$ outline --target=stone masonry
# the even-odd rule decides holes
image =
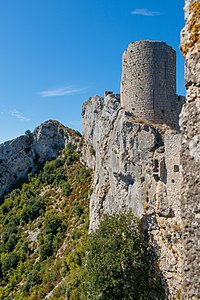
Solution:
[[[176,95],[176,54],[174,50],[164,42],[148,41],[138,41],[130,44],[127,49],[123,54],[122,65],[121,96],[121,104],[125,111],[131,112],[135,119],[152,123],[164,123],[174,128],[178,128],[178,116],[180,113],[180,107],[177,102],[181,102],[182,99]]]

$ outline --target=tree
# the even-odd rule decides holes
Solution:
[[[87,247],[88,252],[86,265],[87,277],[87,287],[90,299],[114,300],[119,299],[123,300],[136,299],[154,299],[147,296],[148,292],[148,275],[147,250],[146,243],[140,229],[139,221],[130,212],[122,214],[115,214],[111,216],[105,215],[98,229],[89,235]]]
[[[24,287],[24,290],[28,292],[29,292],[30,288],[41,283],[41,278],[38,271],[33,269],[29,274],[28,274],[26,283]]]
[[[31,133],[31,131],[29,129],[25,131],[25,135],[30,135]]]
[[[45,223],[45,228],[46,234],[51,234],[56,235],[59,229],[62,229],[62,220],[60,216],[60,215],[54,212],[51,211],[46,215],[44,225]]]
[[[40,247],[40,257],[41,261],[42,261],[53,255],[54,250],[53,247],[53,234],[51,233],[47,235],[46,235],[43,243]]]
[[[13,252],[3,256],[2,258],[3,258],[1,262],[1,269],[3,276],[4,280],[7,281],[7,275],[9,271],[11,268],[16,269],[17,266],[19,261],[19,255],[17,253],[13,253]]]

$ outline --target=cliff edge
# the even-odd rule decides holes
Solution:
[[[185,59],[185,83],[187,91],[186,98],[186,103],[183,108],[180,119],[181,130],[182,134],[181,159],[183,178],[181,193],[183,226],[183,244],[184,248],[183,277],[183,297],[187,295],[187,299],[199,299],[200,295],[200,279],[199,275],[200,257],[199,253],[200,249],[200,208],[199,204],[200,190],[200,2],[192,0],[185,0],[185,17],[186,23],[181,35],[181,49]]]
[[[131,208],[136,216],[144,220],[144,229],[148,236],[149,242],[153,250],[153,258],[167,291],[172,295],[178,295],[181,282],[181,273],[182,263],[181,252],[182,248],[181,241],[181,211],[180,192],[182,176],[180,170],[180,152],[181,140],[180,133],[165,125],[154,125],[143,122],[136,122],[131,115],[120,106],[120,95],[110,94],[103,98],[98,96],[92,97],[83,105],[83,136],[88,145],[85,148],[85,160],[89,166],[94,168],[93,191],[90,202],[90,230],[94,230],[98,226],[102,216],[105,212],[110,214]]]
[[[30,172],[34,173],[38,167],[39,164],[44,164],[46,160],[51,160],[57,158],[59,151],[64,148],[66,144],[73,141],[76,135],[74,131],[65,127],[57,121],[50,120],[45,122],[36,128],[33,133],[28,133],[15,139],[6,142],[0,145],[0,198],[14,187],[20,184],[20,182],[24,180]]]

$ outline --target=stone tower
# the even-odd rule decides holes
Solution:
[[[178,101],[182,101],[182,98],[176,95],[176,54],[174,50],[164,42],[150,41],[138,41],[130,44],[123,55],[121,89],[121,105],[125,110],[133,114],[134,119],[151,123],[166,124],[176,128],[178,125],[178,116],[180,109],[178,105]]]

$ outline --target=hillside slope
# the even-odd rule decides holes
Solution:
[[[14,189],[10,194],[6,195],[0,209],[0,233],[2,242],[0,248],[1,261],[0,276],[1,285],[0,290],[0,299],[22,299],[63,299],[77,297],[82,274],[81,272],[82,260],[85,254],[82,244],[87,235],[89,222],[89,195],[91,187],[91,172],[85,165],[80,162],[80,149],[82,141],[81,137],[77,134],[73,133],[76,140],[75,144],[68,143],[56,159],[46,162],[42,168],[35,175],[29,174],[27,183],[24,183],[20,189]]]

